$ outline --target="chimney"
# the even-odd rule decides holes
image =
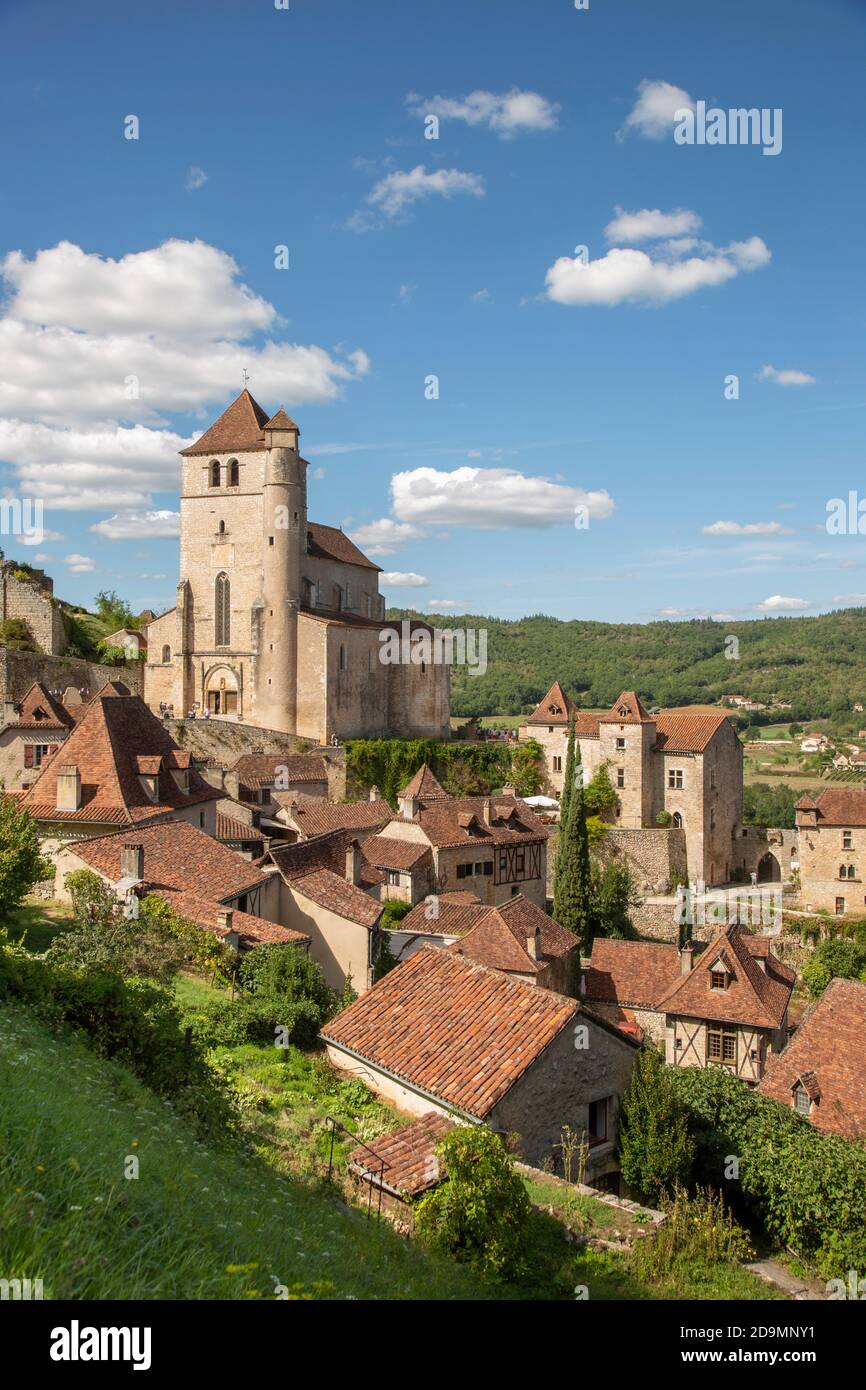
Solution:
[[[17,707],[14,701],[6,700],[3,707],[3,717],[5,723],[13,723],[17,721],[18,715]]]
[[[226,769],[222,771],[222,787],[229,796],[236,800],[240,800],[240,778],[238,773],[231,769]]]
[[[57,774],[57,789],[56,810],[68,812],[77,811],[81,806],[81,782],[79,768],[75,765],[63,765],[58,767]]]
[[[693,962],[694,948],[691,942],[687,942],[679,951],[680,965],[681,976],[689,975],[692,968]]]
[[[217,925],[219,930],[228,933],[232,931],[233,915],[233,909],[222,906],[217,909]]]
[[[402,819],[411,820],[417,815],[420,808],[420,800],[415,797],[401,797],[397,800]]]
[[[361,858],[361,848],[358,840],[353,840],[347,845],[345,857],[345,875],[347,882],[357,886],[360,880]]]
[[[125,843],[121,845],[120,860],[120,875],[121,879],[143,880],[144,858],[144,847],[139,843]]]
[[[517,798],[517,792],[514,783],[510,781],[507,781],[503,784],[502,791],[503,796]]]
[[[526,943],[526,947],[527,953],[531,959],[536,961],[540,959],[541,949],[541,935],[540,928],[536,928],[533,932],[527,934]]]
[[[380,789],[374,784],[370,786],[369,795],[369,801],[374,802],[380,799]]]
[[[490,797],[485,797],[483,804],[483,820],[486,825],[490,826],[492,822],[491,807],[491,801]]]

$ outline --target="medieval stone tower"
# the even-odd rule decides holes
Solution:
[[[388,665],[381,661],[384,601],[378,590],[378,569],[341,530],[307,521],[306,462],[300,454],[298,425],[281,409],[270,418],[245,390],[199,440],[182,453],[180,567],[176,607],[149,624],[144,696],[153,709],[168,703],[178,715],[191,711],[328,742],[332,736],[449,736],[449,683],[447,666],[429,663]]]

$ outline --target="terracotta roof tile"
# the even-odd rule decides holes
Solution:
[[[816,1128],[848,1138],[863,1139],[866,1135],[866,984],[835,977],[808,1012],[784,1051],[770,1058],[765,1076],[758,1087],[759,1092],[788,1105],[792,1104],[794,1088],[799,1080],[806,1088],[814,1102],[809,1118]]]
[[[74,726],[75,721],[69,710],[40,682],[35,682],[24,695],[20,703],[16,725],[20,728],[46,728],[71,730]]]
[[[334,803],[321,798],[308,797],[301,793],[294,805],[287,809],[287,814],[303,836],[310,837],[341,829],[369,830],[382,828],[394,817],[389,803],[383,800],[358,802]]]
[[[430,848],[426,843],[420,843],[382,835],[374,835],[363,842],[362,853],[369,863],[379,868],[408,871],[432,865],[432,856]]]
[[[834,787],[821,791],[813,803],[811,797],[802,797],[797,804],[797,809],[802,810],[814,809],[817,805],[817,826],[846,827],[866,827],[866,789],[854,787]]]
[[[550,724],[567,726],[572,712],[576,716],[580,713],[572,700],[568,697],[559,681],[555,681],[548,691],[525,722],[529,723]]]
[[[317,782],[327,782],[327,770],[323,758],[316,754],[245,754],[238,758],[231,768],[237,773],[241,782],[248,787],[272,786],[278,776],[290,783]]]
[[[310,943],[312,938],[308,934],[274,923],[255,915],[232,908],[231,930],[237,933],[242,947],[250,948],[260,944],[301,945]],[[203,930],[209,930],[223,939],[228,932],[219,926],[220,903],[213,899],[207,899],[193,893],[175,890],[163,889],[154,894],[171,906],[182,916]]]
[[[615,1003],[623,1007],[656,1009],[660,1001],[682,974],[677,946],[663,943],[596,938],[593,943],[591,960],[584,972],[587,1001]]]
[[[268,877],[255,865],[188,822],[163,820],[151,826],[135,828],[134,835],[124,832],[74,842],[70,847],[72,852],[114,883],[121,878],[121,848],[128,843],[140,844],[144,850],[144,883],[154,891],[164,889],[189,892],[202,898],[224,901],[238,896],[265,883]]]
[[[216,817],[216,839],[223,842],[254,841],[264,847],[264,838],[260,830],[253,826],[235,818],[218,809]]]
[[[785,1016],[796,978],[794,973],[769,951],[764,956],[766,971],[757,964],[756,954],[749,947],[749,936],[739,926],[728,926],[719,933],[702,953],[688,975],[680,977],[658,1003],[659,1010],[669,1014],[772,1028],[780,1027]],[[727,989],[710,990],[710,969],[719,959],[725,963],[731,977]]]
[[[182,452],[184,456],[238,452],[259,451],[265,448],[263,430],[268,418],[266,413],[253,398],[246,388],[197,441]]]
[[[447,798],[424,804],[412,820],[419,824],[433,846],[439,848],[459,847],[470,843],[503,845],[546,841],[550,832],[523,801],[512,797],[491,796],[491,824],[487,825],[484,820],[485,797],[459,799]]]
[[[576,1001],[462,959],[445,951],[427,947],[417,951],[323,1028],[322,1038],[346,1049],[448,1105],[483,1120],[532,1063],[581,1010]]]
[[[632,723],[652,722],[652,718],[647,712],[635,691],[622,691],[607,713],[599,716],[599,722]]]
[[[361,1145],[349,1152],[347,1160],[348,1166],[375,1187],[382,1186],[395,1194],[416,1197],[437,1184],[444,1175],[435,1151],[438,1144],[454,1127],[454,1123],[436,1112],[430,1112],[414,1122],[371,1140],[369,1146]]]
[[[368,559],[342,530],[314,522],[308,522],[308,554],[317,558],[330,559],[367,568],[379,572],[381,568]]]
[[[660,712],[654,717],[657,731],[656,748],[666,752],[702,752],[722,726],[729,722],[725,713],[713,714],[686,714],[671,710]]]
[[[445,790],[430,769],[425,761],[409,781],[398,794],[399,797],[408,799],[417,798],[434,799],[447,796]]]
[[[321,868],[305,875],[292,878],[291,886],[294,890],[325,908],[350,921],[369,928],[375,926],[381,916],[382,906],[360,887],[350,883],[331,869]]]
[[[429,897],[414,906],[399,923],[398,930],[406,932],[447,936],[462,936],[472,929],[488,910],[487,906],[481,903],[477,896],[469,892],[456,891]]]

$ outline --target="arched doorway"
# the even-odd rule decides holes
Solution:
[[[757,871],[757,879],[759,883],[776,882],[781,881],[781,870],[779,862],[775,855],[769,851],[759,860]]]
[[[219,666],[209,672],[206,679],[204,697],[204,707],[213,716],[236,716],[238,712],[238,682],[236,674],[228,666]]]

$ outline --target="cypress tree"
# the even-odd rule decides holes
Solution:
[[[567,810],[561,811],[554,885],[554,918],[576,936],[584,953],[590,949],[596,926],[593,904],[593,883],[582,769],[573,723],[570,728],[566,778],[563,800]]]

